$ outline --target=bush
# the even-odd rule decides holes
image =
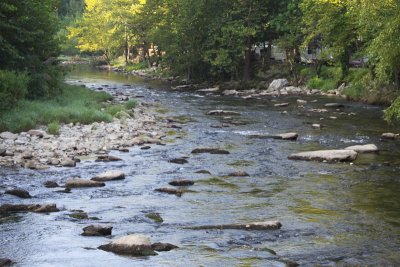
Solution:
[[[125,108],[129,110],[130,109],[132,109],[136,107],[137,103],[137,102],[133,100],[129,100],[129,101],[125,103]]]
[[[7,110],[15,106],[18,101],[24,99],[27,94],[27,87],[29,80],[27,74],[23,72],[19,73],[11,71],[0,70],[0,112]]]
[[[58,135],[59,135],[60,131],[60,126],[58,122],[53,122],[49,124],[48,125],[48,130],[47,130],[49,134]]]
[[[400,122],[400,97],[397,97],[390,107],[385,110],[384,115],[385,120],[391,123],[398,122]]]
[[[27,97],[30,99],[34,99],[47,98],[56,96],[60,94],[62,89],[62,83],[64,78],[64,74],[61,69],[55,66],[45,66],[40,68],[37,72],[30,72],[30,80],[28,86],[28,93]]]
[[[320,78],[316,76],[312,78],[307,82],[307,87],[310,89],[321,89],[323,85],[323,80]]]

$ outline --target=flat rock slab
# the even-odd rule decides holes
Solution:
[[[29,130],[28,133],[29,135],[38,137],[39,138],[43,138],[43,137],[45,134],[45,132],[40,130]]]
[[[240,113],[235,111],[218,110],[214,110],[207,112],[206,115],[210,115],[223,116],[236,116],[240,115]]]
[[[181,197],[183,193],[181,190],[173,188],[158,188],[153,191],[164,193],[176,195],[176,196]]]
[[[16,196],[22,198],[31,198],[31,196],[29,192],[23,189],[17,188],[13,188],[15,189],[12,189],[5,191],[5,194],[8,194]]]
[[[320,151],[302,152],[293,154],[288,157],[289,159],[296,160],[316,161],[337,162],[350,162],[354,161],[357,157],[357,152],[353,150],[318,150]]]
[[[0,133],[0,138],[4,139],[15,140],[19,137],[18,136],[17,134],[14,134],[10,132],[4,132]]]
[[[219,87],[213,87],[215,88],[212,88],[200,89],[195,92],[208,93],[212,93],[219,92],[220,88],[219,90]]]
[[[282,140],[297,140],[298,136],[298,134],[293,132],[288,132],[290,133],[284,133],[272,136],[272,138]]]
[[[135,234],[131,235],[125,236],[117,239],[108,244],[99,246],[99,249],[111,252],[122,255],[136,256],[153,256],[158,254],[153,250],[152,245],[149,238],[143,235]]]
[[[72,178],[68,179],[65,185],[66,188],[78,188],[95,187],[102,187],[106,185],[104,184],[106,183],[89,180],[78,178]]]
[[[192,154],[199,154],[203,153],[216,154],[230,154],[230,152],[226,150],[219,149],[213,148],[197,148],[191,151]]]
[[[346,147],[345,150],[353,150],[359,153],[375,153],[379,152],[379,150],[377,146],[373,144],[367,144],[365,145],[358,145]]]
[[[180,180],[174,180],[169,182],[169,185],[176,186],[190,186],[194,185],[194,181],[190,180],[182,179],[178,179]]]
[[[107,236],[112,234],[112,231],[113,227],[111,226],[92,225],[91,225],[86,227],[85,228],[84,226],[82,235],[85,236]]]
[[[233,224],[213,225],[197,226],[193,227],[189,227],[190,229],[197,230],[218,229],[227,229],[248,230],[274,230],[279,229],[283,226],[282,225],[279,221],[267,221],[263,222],[257,222],[245,224]]]
[[[121,171],[113,170],[109,171],[107,171],[99,174],[92,178],[91,179],[92,181],[103,182],[108,181],[121,180],[125,179],[125,173]]]
[[[274,107],[285,107],[289,106],[289,103],[277,103],[279,104],[274,104]]]
[[[41,213],[54,212],[58,212],[59,210],[56,206],[55,204],[46,204],[42,205],[36,204],[4,204],[0,206],[0,212],[36,212]]]

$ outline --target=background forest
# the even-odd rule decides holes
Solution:
[[[345,94],[354,99],[391,103],[385,114],[387,120],[392,121],[400,119],[400,98],[395,99],[399,95],[400,81],[400,3],[395,0],[368,1],[364,0],[149,0],[35,0],[19,1],[5,0],[0,3],[0,112],[11,108],[22,99],[48,98],[60,93],[62,73],[56,65],[56,58],[61,54],[72,56],[100,56],[105,63],[123,67],[128,70],[140,68],[157,67],[166,73],[197,81],[258,80],[268,79],[275,73],[289,77],[293,84],[306,84],[309,88],[334,89],[343,83],[347,85]],[[277,47],[285,52],[285,58],[281,64],[271,60],[272,50]],[[305,61],[300,58],[303,50],[315,55],[311,60]],[[256,47],[261,52],[255,57]]]

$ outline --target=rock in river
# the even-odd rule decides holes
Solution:
[[[168,160],[168,162],[178,164],[184,164],[188,163],[187,159],[183,158],[176,158]]]
[[[379,152],[379,150],[377,146],[373,144],[367,144],[365,145],[358,145],[346,147],[345,150],[353,150],[359,153],[375,153]]]
[[[183,193],[181,190],[173,188],[159,188],[155,189],[156,192],[160,192],[169,194],[173,194],[179,197],[181,197]]]
[[[0,212],[28,212],[28,211],[41,213],[54,212],[58,212],[59,210],[56,206],[55,204],[46,204],[42,205],[36,204],[4,204],[0,206]]]
[[[250,175],[246,172],[244,171],[243,171],[238,171],[228,174],[228,176],[245,177]]]
[[[17,188],[13,188],[15,189],[12,189],[5,191],[5,194],[9,194],[12,195],[22,198],[31,198],[31,196],[28,191],[27,191],[23,189]]]
[[[4,258],[0,258],[0,267],[7,266],[11,265],[13,262],[9,259]]]
[[[318,151],[304,152],[292,154],[287,158],[294,160],[320,161],[333,162],[350,162],[355,160],[357,156],[357,152],[353,150],[320,150]]]
[[[111,252],[122,255],[137,256],[153,256],[157,254],[153,249],[149,238],[143,235],[137,234],[133,234],[131,235],[125,236],[117,239],[108,244],[99,246],[99,249]]]
[[[169,182],[170,185],[175,186],[190,186],[194,185],[194,181],[190,180],[180,179],[178,180],[174,180]]]
[[[151,245],[151,246],[153,250],[161,252],[162,251],[168,251],[179,248],[179,247],[169,243],[161,243],[157,242],[159,243],[155,243]]]
[[[92,225],[89,226],[85,227],[84,226],[82,235],[85,236],[104,236],[111,235],[113,227],[111,226]]]
[[[115,170],[111,170],[113,171],[107,171],[99,174],[92,178],[91,180],[101,182],[109,181],[120,180],[125,179],[125,175],[124,172]]]
[[[44,184],[45,187],[48,188],[54,188],[59,187],[58,183],[54,181],[46,181]]]
[[[393,140],[397,138],[400,138],[400,134],[390,133],[383,133],[381,136],[382,139],[389,140]]]
[[[212,148],[199,148],[192,150],[192,154],[208,153],[211,154],[230,154],[229,151],[224,150],[220,149]]]
[[[214,110],[207,112],[207,115],[211,115],[226,116],[240,115],[240,113],[238,112],[233,111],[219,110]]]
[[[89,180],[84,179],[80,178],[69,178],[66,183],[65,186],[67,188],[76,188],[95,187],[101,187],[106,185],[104,184],[106,183]]]
[[[94,161],[99,162],[107,162],[122,161],[122,159],[114,156],[108,155],[101,155]]]
[[[293,132],[288,132],[290,133],[277,134],[279,135],[277,135],[271,137],[275,139],[288,140],[297,140],[298,136],[298,134]]]
[[[279,221],[266,221],[262,222],[257,222],[245,224],[233,224],[213,225],[197,226],[188,228],[196,230],[219,229],[228,229],[249,230],[272,230],[279,229],[283,226],[282,225]]]

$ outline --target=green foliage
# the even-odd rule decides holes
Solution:
[[[106,112],[101,111],[105,106],[104,101],[112,99],[111,96],[103,92],[95,92],[81,87],[65,85],[60,95],[52,99],[46,100],[32,100],[34,101],[24,100],[20,101],[18,106],[4,113],[0,117],[0,131],[9,130],[15,132],[32,129],[37,125],[47,125],[52,122],[67,123],[81,123],[88,124],[96,121],[98,122],[105,121],[107,122],[112,120],[112,116]]]
[[[13,107],[17,104],[17,102],[25,98],[27,94],[27,87],[29,80],[27,74],[23,72],[19,73],[11,71],[0,71],[0,113]]]
[[[338,87],[341,80],[341,68],[335,67],[331,67],[323,66],[321,69],[320,74],[319,76],[315,75],[315,69],[312,68],[306,69],[301,70],[301,75],[303,75],[303,77],[308,77],[307,86],[308,88],[313,89],[319,89],[323,91],[326,91],[335,89]],[[314,75],[316,76],[311,76]]]
[[[129,101],[125,103],[125,108],[128,110],[134,109],[137,105],[137,102],[133,100],[129,100]]]
[[[54,122],[52,122],[48,124],[47,131],[50,134],[55,135],[59,135],[60,133],[60,125],[58,121]]]
[[[384,115],[385,120],[391,123],[400,121],[400,97],[397,97],[390,107],[389,108],[385,110]]]

